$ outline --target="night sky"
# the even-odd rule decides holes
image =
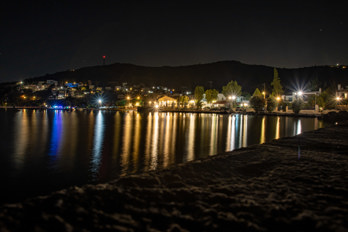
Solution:
[[[159,66],[168,65],[173,66],[206,63],[224,60],[235,60],[250,64],[259,64],[280,67],[300,67],[316,65],[348,64],[347,42],[348,38],[348,18],[347,9],[337,1],[261,1],[187,1],[87,1],[70,1],[49,0],[0,3],[0,82],[15,80],[88,66],[101,65],[103,55],[107,56],[107,64],[118,62],[149,66]]]

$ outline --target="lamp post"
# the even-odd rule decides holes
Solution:
[[[336,107],[337,109],[340,102],[341,99],[338,95],[336,98]]]
[[[281,99],[280,96],[278,96],[276,97],[277,105],[277,109],[279,112],[279,103]]]
[[[236,99],[236,96],[234,95],[232,95],[232,107],[234,107],[234,103]]]

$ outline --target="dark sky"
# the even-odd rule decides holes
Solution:
[[[341,5],[343,1],[269,1],[265,0],[251,1],[171,1],[167,0],[157,1],[110,1],[76,1],[48,0],[46,1],[12,1],[0,3],[0,82],[22,79],[75,68],[102,64],[102,55],[107,55],[107,63],[119,62],[150,66],[169,65],[173,66],[212,62],[224,60],[235,60],[250,64],[260,64],[279,67],[299,67],[340,63],[348,64],[348,18],[347,9]]]

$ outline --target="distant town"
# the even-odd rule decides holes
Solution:
[[[243,111],[252,110],[257,112],[264,111],[272,112],[277,111],[288,112],[291,108],[296,114],[301,110],[311,110],[318,112],[328,109],[340,109],[347,108],[348,100],[348,87],[339,84],[334,88],[323,89],[314,83],[307,89],[299,89],[295,91],[284,90],[276,68],[274,71],[273,80],[269,83],[265,83],[263,89],[256,88],[254,93],[243,92],[242,87],[237,82],[232,80],[223,87],[221,91],[214,89],[206,89],[202,86],[197,86],[193,89],[184,88],[178,89],[171,88],[168,86],[157,86],[131,85],[126,82],[115,84],[114,82],[110,83],[103,83],[90,80],[86,82],[72,82],[51,80],[31,82],[26,81],[22,81],[15,83],[0,85],[0,104],[2,108],[37,108],[60,109],[72,109],[76,108],[85,109],[112,109],[116,110],[141,109],[182,110],[186,109],[212,111]]]

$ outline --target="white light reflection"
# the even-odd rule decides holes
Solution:
[[[296,130],[296,135],[303,133],[302,132],[302,128],[301,121],[299,118],[297,122],[296,125],[297,123]]]
[[[216,154],[217,138],[218,132],[218,128],[217,126],[219,119],[216,114],[213,114],[211,118],[211,131],[210,146],[210,150],[209,155],[211,156]]]
[[[97,114],[94,129],[94,139],[92,151],[92,157],[91,170],[93,174],[97,175],[98,173],[99,168],[101,160],[102,150],[103,141],[104,131],[104,126],[105,128],[104,121],[104,116],[102,112],[100,110]]]
[[[226,151],[231,151],[235,149],[235,115],[230,115],[228,119],[228,127],[227,136],[226,147]]]

